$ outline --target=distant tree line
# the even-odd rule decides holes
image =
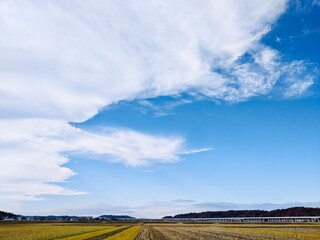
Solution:
[[[98,217],[95,219],[100,220],[123,220],[130,219],[134,219],[136,218],[126,215],[102,215]]]
[[[8,212],[0,211],[0,220],[8,220],[6,221],[13,220],[34,221],[77,221],[81,222],[96,221],[104,220],[121,221],[134,220],[135,218],[130,216],[124,215],[102,215],[98,217],[95,218],[91,216],[70,216],[66,215],[58,216],[53,215],[43,216],[28,216],[18,215]]]
[[[18,216],[14,214],[9,212],[0,211],[0,220],[2,220],[6,218],[14,218]]]
[[[241,217],[273,217],[302,216],[320,216],[320,208],[312,208],[298,207],[294,207],[292,208],[282,209],[278,209],[270,211],[260,210],[240,210],[218,211],[211,211],[196,213],[192,213],[180,214],[173,216],[175,217],[168,216],[163,218],[218,218]]]

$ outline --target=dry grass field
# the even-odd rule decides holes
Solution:
[[[103,239],[118,233],[130,227],[129,225],[119,226],[106,225],[78,224],[48,224],[36,223],[34,224],[8,224],[0,225],[0,239],[13,240],[40,240],[44,239],[69,240],[74,240],[93,239],[99,236]]]
[[[0,224],[0,239],[7,240],[100,240],[106,239],[111,240],[189,240],[231,240],[235,239],[248,240],[275,240],[320,239],[320,224],[227,224],[185,224],[181,223],[173,224],[111,224],[91,224],[49,223],[19,224],[11,223],[13,224]]]
[[[220,240],[245,239],[259,240],[276,239],[288,240],[293,239],[320,239],[320,224],[293,224],[289,225],[277,224],[203,224],[171,224],[173,225],[164,224],[150,225],[146,224],[143,227],[137,239],[139,240],[156,239],[160,239],[167,240],[165,239],[186,240],[198,239],[207,240],[205,239]]]

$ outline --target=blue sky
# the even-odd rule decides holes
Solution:
[[[143,186],[149,187],[148,192],[152,193],[152,188],[165,187],[162,191],[154,193],[157,198],[173,198],[192,199],[192,196],[197,196],[200,200],[213,199],[220,201],[224,199],[228,201],[247,202],[251,199],[260,203],[267,198],[271,201],[289,201],[293,199],[304,201],[317,197],[314,190],[317,186],[319,178],[318,172],[319,140],[319,126],[318,122],[320,115],[318,107],[319,101],[314,99],[303,100],[281,101],[272,101],[258,100],[232,105],[215,105],[210,101],[200,101],[178,107],[169,115],[160,117],[151,113],[147,114],[141,112],[138,107],[135,111],[136,103],[128,103],[113,109],[108,110],[80,125],[85,128],[119,125],[154,134],[165,134],[182,135],[188,140],[187,144],[192,147],[209,147],[213,149],[190,156],[183,156],[180,162],[163,166],[149,166],[145,168],[134,170],[133,176],[126,171],[114,175],[108,171],[113,177],[107,180],[116,179],[124,179],[114,184],[118,184],[122,195],[127,191],[126,187],[134,179],[140,179],[137,190],[133,185],[129,188],[142,192],[136,195],[140,202],[145,197]],[[76,163],[83,166],[72,166],[80,170],[87,166],[85,161]],[[296,175],[303,174],[306,182],[302,182]],[[302,190],[303,194],[297,196],[297,188]],[[169,188],[166,195],[165,188]],[[259,196],[254,196],[260,191]],[[245,196],[240,192],[246,192]],[[309,186],[305,185],[309,182]]]
[[[0,3],[0,34],[1,63],[0,68],[0,105],[1,115],[0,160],[3,166],[0,172],[0,209],[25,214],[78,214],[82,215],[127,214],[139,217],[156,217],[194,211],[238,209],[269,209],[294,206],[320,206],[320,98],[319,94],[320,32],[320,1],[289,1],[275,0],[264,3],[260,1],[222,2],[213,1],[184,3],[177,1],[168,7],[168,3],[155,1],[115,2],[58,1],[54,3],[31,1],[23,3],[28,12],[17,8],[18,1],[4,1]]]

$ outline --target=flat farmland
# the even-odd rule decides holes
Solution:
[[[320,239],[320,224],[287,224],[289,225],[281,224],[208,224],[171,224],[173,225],[165,224],[145,224],[142,229],[137,239],[141,240],[154,239],[164,239],[187,240],[198,239],[207,240],[205,239],[220,240],[245,239],[259,240],[258,239],[264,240],[271,239]]]
[[[105,239],[114,240],[172,240],[204,240],[208,239],[217,240],[231,240],[235,239],[250,240],[264,240],[271,239],[275,240],[314,239],[320,239],[320,224],[227,224],[185,224],[181,223],[171,224],[151,224],[147,223],[127,224],[123,223],[119,224],[91,223],[76,224],[64,223],[36,223],[20,224],[13,223],[9,224],[0,224],[0,239],[13,240],[101,240]]]
[[[117,234],[131,227],[130,225],[108,225],[100,224],[96,225],[88,224],[49,224],[36,223],[32,224],[6,224],[0,225],[0,239],[13,240],[47,240],[51,239],[60,240],[72,240],[95,239],[105,239],[109,237]]]

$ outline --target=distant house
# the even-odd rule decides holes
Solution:
[[[80,216],[79,219],[79,221],[92,221],[93,219],[93,217],[91,216]]]

